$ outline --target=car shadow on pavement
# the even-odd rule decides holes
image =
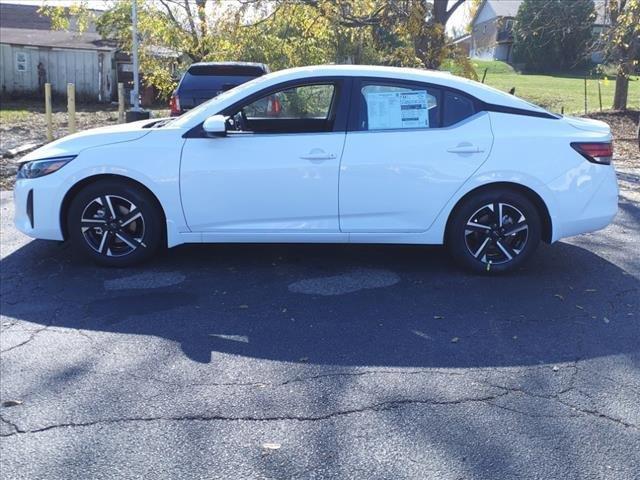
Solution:
[[[339,366],[432,367],[457,368],[532,365],[621,354],[637,351],[640,282],[633,276],[587,249],[565,243],[542,247],[527,267],[509,276],[490,277],[470,275],[454,268],[442,248],[410,246],[256,245],[182,246],[150,264],[126,270],[100,268],[75,260],[69,245],[35,240],[1,260],[3,315],[40,325],[128,335],[152,336],[178,343],[190,361],[215,364],[218,355],[230,354],[249,358]]]

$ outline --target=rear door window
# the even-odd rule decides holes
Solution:
[[[429,87],[406,85],[389,81],[379,82],[362,83],[359,94],[359,116],[356,130],[365,131],[405,129],[416,129],[435,128],[439,127],[440,90]]]

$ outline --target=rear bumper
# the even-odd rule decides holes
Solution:
[[[599,230],[609,225],[616,216],[618,209],[618,187],[616,175],[613,166],[596,165],[585,162],[585,166],[578,172],[574,171],[555,180],[549,186],[556,195],[558,210],[553,220],[553,229],[552,242],[563,238]],[[566,187],[571,184],[571,188]]]

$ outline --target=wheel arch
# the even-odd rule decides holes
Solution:
[[[553,226],[548,207],[540,195],[535,191],[529,187],[518,183],[505,181],[501,181],[481,185],[471,190],[462,196],[451,210],[447,219],[445,230],[445,238],[446,240],[452,219],[460,206],[467,200],[474,195],[483,192],[499,188],[511,190],[522,194],[528,198],[534,205],[538,211],[540,215],[542,227],[542,240],[547,243],[551,243],[553,236]]]
[[[74,197],[84,188],[94,183],[105,180],[114,180],[129,184],[141,189],[148,194],[154,200],[162,218],[162,232],[164,245],[167,245],[167,238],[166,215],[163,207],[156,194],[148,187],[139,181],[126,176],[115,174],[98,174],[86,177],[77,182],[66,192],[61,205],[59,222],[64,240],[68,240],[68,228],[66,220],[71,203]]]

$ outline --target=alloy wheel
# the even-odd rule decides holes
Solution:
[[[139,248],[147,248],[143,241],[145,230],[145,220],[141,210],[131,201],[120,196],[112,195],[102,195],[91,200],[84,209],[80,223],[83,236],[88,245],[99,254],[111,257],[122,257],[130,254]]]
[[[518,256],[525,248],[529,233],[529,226],[526,218],[520,210],[511,204],[500,202],[494,202],[485,205],[473,213],[465,225],[465,244],[470,254],[482,263],[495,265],[508,263]]]

